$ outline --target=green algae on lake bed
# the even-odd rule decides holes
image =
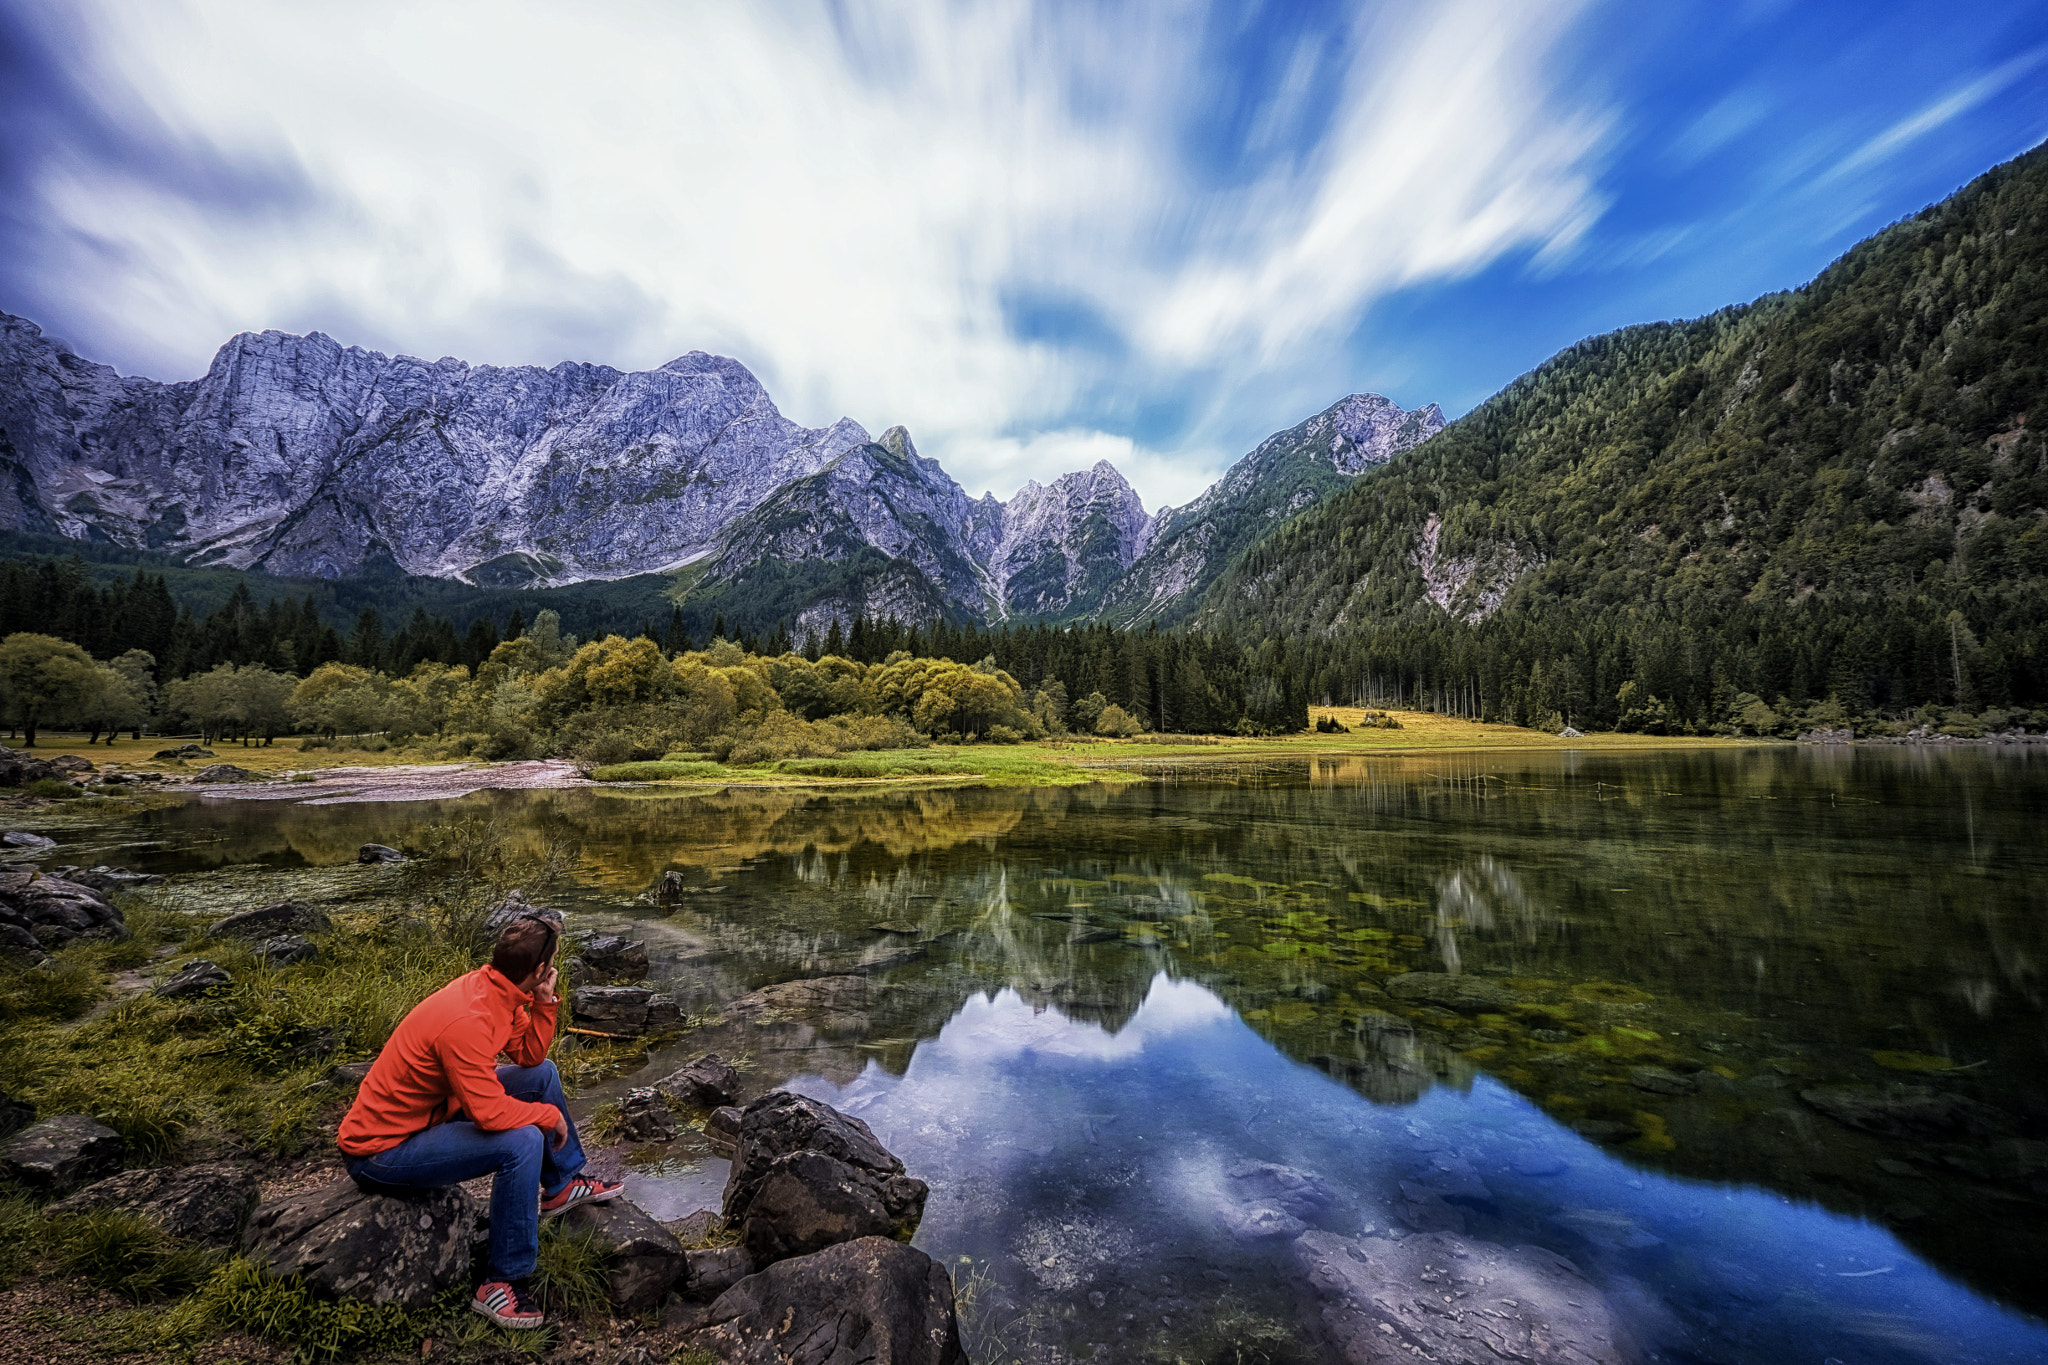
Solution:
[[[855,1108],[935,1189],[920,1246],[985,1267],[991,1310],[1049,1348],[1183,1349],[1208,1270],[1278,1284],[1289,1274],[1284,1255],[1167,1217],[1166,1184],[1185,1202],[1215,1199],[1215,1160],[1276,1161],[1332,1184],[1352,1235],[1450,1219],[1475,1238],[1546,1245],[1579,1261],[1617,1297],[1648,1295],[1706,1356],[1787,1349],[1886,1360],[1852,1324],[1883,1307],[1935,1339],[1965,1318],[2024,1358],[2044,1342],[1998,1314],[2048,1308],[2043,1028],[2033,964],[2048,958],[2048,930],[2035,909],[2048,770],[2018,754],[1762,749],[1656,754],[1316,760],[1207,785],[1188,770],[1161,784],[946,792],[630,794],[593,790],[479,796],[455,807],[576,839],[582,854],[563,902],[591,924],[646,938],[657,983],[700,1020],[762,985],[852,970],[832,1012],[708,1024],[616,1080],[592,1077],[596,1100],[710,1048],[749,1048],[758,1086],[788,1081]],[[447,808],[210,806],[144,816],[167,871],[215,869],[238,898],[262,882],[247,865],[336,874],[361,841],[400,845]],[[1439,1140],[1476,1171],[1479,1193],[1405,1197],[1416,1176],[1392,1153]],[[1889,1309],[1856,1296],[1878,1253],[1896,1258]],[[1777,1264],[1787,1287],[1762,1293],[1724,1265]],[[671,869],[695,892],[657,907],[640,896]],[[1241,1311],[1277,1322],[1285,1305],[1255,1293]],[[1976,1295],[1943,1300],[1948,1275]]]

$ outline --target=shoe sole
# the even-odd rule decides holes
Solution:
[[[470,1306],[472,1310],[500,1327],[511,1330],[529,1330],[536,1329],[544,1325],[544,1317],[538,1315],[530,1317],[510,1318],[502,1315],[478,1301],[472,1299]]]
[[[619,1186],[604,1192],[573,1199],[554,1209],[542,1208],[541,1217],[557,1216],[583,1204],[608,1202],[616,1198],[622,1193],[623,1187]]]

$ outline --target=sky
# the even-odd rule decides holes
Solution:
[[[1853,243],[2048,138],[2048,7],[2035,0],[1668,0],[1607,3],[1447,0],[1429,4],[970,3],[539,3],[0,0],[0,305],[122,373],[190,380],[237,331],[316,331],[378,351],[509,365],[585,361],[647,369],[694,348],[738,357],[793,419],[815,427],[849,415],[876,433],[899,422],[974,495],[1111,459],[1153,507],[1190,499],[1258,441],[1357,391],[1459,415],[1563,346],[1622,325],[1701,313],[1802,283]]]

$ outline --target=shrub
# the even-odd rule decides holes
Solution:
[[[1013,744],[1021,742],[1026,736],[1016,729],[1006,725],[997,724],[990,727],[984,738],[988,743]]]
[[[1139,733],[1141,727],[1135,718],[1119,706],[1112,703],[1104,706],[1098,714],[1093,727],[1096,734],[1119,738],[1129,738]]]
[[[40,778],[30,783],[26,789],[29,794],[51,800],[66,800],[75,799],[83,795],[82,791],[63,780],[52,778]]]

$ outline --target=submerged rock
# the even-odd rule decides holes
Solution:
[[[360,847],[356,860],[362,864],[393,864],[408,861],[407,856],[395,848],[375,843],[366,843]]]
[[[788,1021],[808,1023],[827,1033],[859,1032],[867,1027],[868,1019],[865,1010],[879,987],[865,976],[841,975],[796,980],[766,987],[727,1003],[720,1012],[728,1019],[753,1023]]]
[[[1467,976],[1422,972],[1411,972],[1389,978],[1384,984],[1385,991],[1397,999],[1417,1001],[1468,1014],[1502,1011],[1519,1002],[1519,997],[1507,989],[1486,981]]]
[[[273,1276],[302,1275],[307,1284],[325,1295],[421,1309],[451,1286],[467,1283],[475,1220],[474,1204],[460,1187],[448,1187],[405,1197],[365,1193],[348,1180],[257,1206],[242,1239],[248,1258]]]
[[[739,1081],[738,1072],[715,1053],[707,1053],[655,1083],[656,1088],[663,1090],[687,1104],[714,1110],[730,1106]]]
[[[1880,1089],[1857,1086],[1817,1087],[1800,1091],[1801,1099],[1818,1111],[1846,1125],[1883,1136],[1901,1138],[1993,1137],[2010,1132],[2012,1121],[2002,1112],[1967,1097],[1925,1086],[1894,1084]]]
[[[690,1339],[729,1365],[851,1365],[856,1362],[896,1365],[966,1365],[960,1341],[951,1276],[925,1253],[883,1237],[867,1237],[806,1256],[782,1261],[735,1284],[711,1305],[708,1325]]]
[[[649,970],[649,961],[644,942],[628,940],[616,935],[590,935],[581,942],[578,954],[589,978],[620,982],[634,982],[645,978]]]
[[[119,1167],[126,1156],[125,1140],[113,1130],[86,1115],[61,1115],[33,1123],[0,1146],[0,1172],[25,1186],[62,1193]]]
[[[485,932],[494,936],[507,925],[524,916],[536,915],[551,922],[560,933],[565,923],[563,911],[530,903],[521,890],[514,889],[486,914],[483,924]]]
[[[1691,1095],[1699,1089],[1697,1079],[1656,1066],[1638,1066],[1630,1071],[1630,1082],[1635,1088],[1652,1093],[1668,1095]]]
[[[1348,1365],[1384,1365],[1421,1359],[1483,1365],[1621,1365],[1627,1357],[1618,1342],[1614,1317],[1605,1299],[1570,1260],[1536,1246],[1507,1247],[1433,1232],[1397,1241],[1308,1232],[1294,1242],[1295,1258],[1318,1302],[1320,1325],[1337,1359]]]
[[[216,1162],[175,1169],[145,1169],[128,1171],[97,1182],[44,1209],[46,1217],[73,1214],[104,1208],[131,1212],[158,1224],[175,1237],[231,1248],[237,1241],[248,1216],[258,1202],[259,1190],[255,1176],[231,1163]]]

